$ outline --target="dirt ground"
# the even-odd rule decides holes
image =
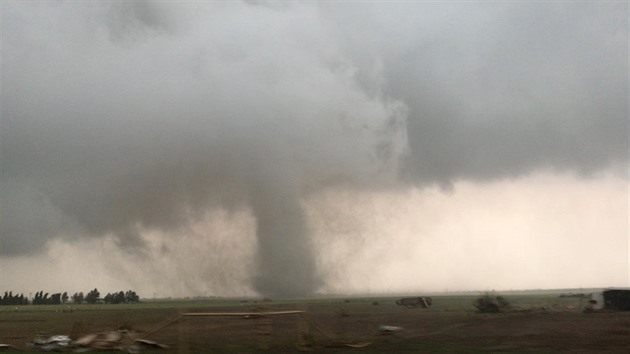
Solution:
[[[45,337],[64,333],[74,339],[84,334],[121,329],[127,330],[138,338],[148,339],[170,346],[162,352],[185,353],[297,353],[302,352],[327,353],[336,352],[393,353],[630,353],[630,312],[583,312],[581,305],[574,300],[567,300],[563,303],[553,299],[515,299],[516,306],[509,312],[498,314],[480,314],[472,307],[473,297],[435,297],[431,309],[409,309],[395,305],[395,298],[333,299],[319,299],[311,301],[260,302],[252,301],[220,301],[177,303],[149,303],[122,306],[106,305],[87,305],[26,306],[0,310],[0,342],[21,350],[27,350],[26,344],[37,335]],[[304,311],[304,313],[264,317],[251,316],[199,317],[181,316],[191,312],[248,312],[262,310],[270,311]],[[386,334],[381,330],[382,326],[399,327],[394,331]]]

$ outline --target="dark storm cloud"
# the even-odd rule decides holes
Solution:
[[[334,180],[369,186],[392,180],[406,146],[404,105],[384,97],[369,96],[353,81],[353,66],[336,46],[313,6],[297,6],[293,9],[220,3],[178,8],[170,4],[142,2],[116,3],[8,3],[4,5],[2,172],[3,223],[3,255],[14,255],[44,249],[46,241],[58,236],[114,236],[123,250],[143,250],[142,230],[178,231],[214,207],[249,207],[256,218],[259,253],[258,289],[266,294],[301,295],[314,292],[318,283],[305,218],[299,202],[306,192]]]
[[[143,249],[141,231],[150,228],[174,233],[212,208],[250,208],[257,221],[260,272],[255,279],[261,292],[298,295],[313,292],[319,283],[301,202],[306,193],[339,181],[367,189],[395,183],[400,169],[415,182],[448,185],[455,179],[493,179],[519,175],[542,169],[560,169],[589,174],[618,162],[627,163],[628,139],[628,29],[627,3],[333,3],[317,4],[114,2],[90,3],[2,2],[2,49],[1,213],[2,255],[20,255],[45,249],[47,240],[57,237],[114,235],[123,249]]]
[[[447,183],[457,179],[490,179],[522,175],[538,169],[568,170],[587,175],[617,162],[627,163],[628,153],[628,2],[596,2],[578,3],[556,2],[474,3],[433,3],[377,4],[360,8],[361,14],[355,18],[367,19],[358,26],[355,21],[342,23],[345,16],[338,16],[336,21],[348,38],[348,44],[367,66],[376,58],[380,58],[387,93],[405,101],[409,108],[408,131],[410,148],[409,167],[415,181]]]

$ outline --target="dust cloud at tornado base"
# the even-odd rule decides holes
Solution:
[[[367,256],[372,243],[423,245],[437,233],[444,238],[433,247],[446,253],[448,239],[459,239],[463,229],[452,227],[452,234],[437,226],[430,209],[410,213],[417,190],[438,185],[455,200],[468,181],[487,186],[507,180],[517,185],[542,172],[558,175],[577,188],[598,180],[627,193],[627,4],[361,4],[330,4],[224,3],[179,5],[160,2],[54,4],[3,2],[1,225],[3,263],[44,256],[62,268],[75,265],[65,259],[82,247],[105,247],[112,262],[103,261],[111,271],[106,282],[136,284],[155,279],[151,273],[164,273],[173,285],[162,294],[235,294],[257,292],[273,296],[302,296],[325,290],[366,289],[332,270],[348,264],[389,264],[393,274],[407,274],[393,254]],[[513,242],[541,259],[533,264],[554,263],[543,249],[527,248],[543,237],[518,231]],[[346,198],[363,200],[343,215],[355,222],[339,222],[334,215],[313,210],[335,210]],[[589,198],[583,195],[584,209],[556,206],[583,224]],[[614,214],[609,241],[623,237],[624,221]],[[459,244],[473,244],[487,225],[465,220],[476,227]],[[401,210],[380,203],[387,194],[410,196],[397,202]],[[532,218],[531,228],[543,233],[538,224],[557,225],[546,218]],[[410,258],[409,264],[422,264],[433,255],[422,253]],[[458,224],[458,215],[448,216],[435,207],[445,224]],[[553,233],[555,241],[576,230],[568,226]],[[599,200],[611,190],[593,188],[592,200]],[[463,271],[453,264],[448,275],[456,279]],[[358,265],[348,267],[356,277],[366,277]],[[381,218],[384,229],[364,226]],[[425,278],[432,288],[446,287]],[[609,179],[612,166],[622,171]],[[328,198],[332,190],[345,198]],[[379,290],[379,281],[375,281],[368,290]],[[511,231],[509,223],[494,221]],[[426,227],[400,225],[415,225],[418,218]],[[584,255],[580,245],[573,254]],[[497,208],[493,216],[504,217]]]

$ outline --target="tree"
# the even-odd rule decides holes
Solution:
[[[114,295],[113,303],[117,304],[120,303],[124,303],[125,301],[125,295],[123,291],[120,291]]]
[[[127,303],[135,303],[139,302],[139,297],[134,291],[128,290],[125,294],[125,299]]]
[[[40,303],[40,292],[36,292],[36,293],[33,298],[32,300],[32,304],[35,305]]]
[[[5,292],[3,296],[0,299],[0,305],[19,305],[28,304],[28,300],[24,298],[23,294],[18,295],[16,294],[14,295],[11,290],[10,292]]]
[[[67,303],[69,297],[67,292],[64,292],[61,297],[62,303]]]
[[[84,302],[84,294],[81,292],[77,293],[76,293],[71,296],[72,301],[77,304],[80,304]]]
[[[49,300],[48,297],[48,293],[44,294],[43,289],[35,294],[35,296],[32,302],[34,304],[47,304]]]
[[[98,290],[95,287],[95,289],[89,292],[88,293],[85,297],[85,301],[90,304],[94,304],[97,303],[100,298],[100,294]]]
[[[49,300],[49,303],[52,304],[61,304],[61,293],[54,293],[56,294],[52,294]]]

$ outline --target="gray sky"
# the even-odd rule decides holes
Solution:
[[[0,249],[2,288],[35,292],[44,285],[73,291],[101,287],[140,289],[143,295],[260,294],[295,296],[328,292],[630,285],[628,226],[628,2],[476,2],[324,3],[2,2],[2,89]],[[415,279],[409,268],[444,269],[446,274]],[[58,283],[47,281],[55,272],[75,271],[75,278]],[[500,274],[469,274],[471,267],[490,270],[505,266]],[[597,274],[615,268],[619,272],[603,278]],[[567,269],[584,262],[598,266]],[[521,277],[510,274],[509,269],[521,269]],[[493,253],[478,244],[492,244]],[[602,248],[592,253],[593,241]]]

